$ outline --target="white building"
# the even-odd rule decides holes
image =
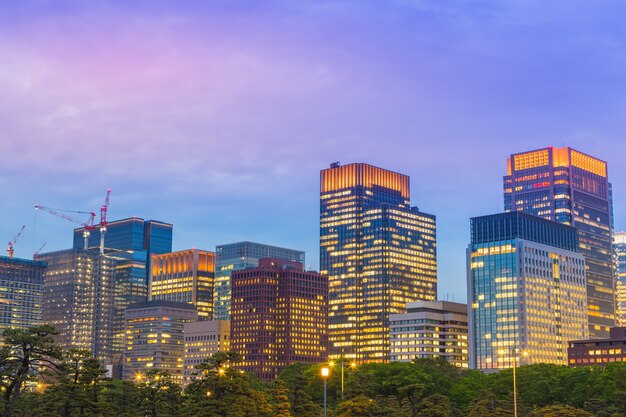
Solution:
[[[183,386],[187,386],[190,383],[195,380],[195,366],[203,362],[213,354],[219,351],[230,351],[230,321],[198,321],[200,322],[187,323],[184,328],[184,357]]]

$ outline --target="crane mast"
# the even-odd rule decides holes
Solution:
[[[24,225],[23,224],[21,228],[15,237],[8,243],[8,246],[6,250],[8,253],[10,258],[12,259],[14,255],[14,246],[17,242],[22,234],[22,233],[26,226]]]

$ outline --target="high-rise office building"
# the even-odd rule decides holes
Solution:
[[[404,313],[406,304],[415,301],[436,299],[437,288],[436,235],[435,217],[410,206],[410,189],[408,176],[361,163],[342,166],[336,163],[321,171],[320,188],[320,272],[329,277],[329,333],[331,358],[343,357],[359,362],[384,362],[390,360],[389,314]]]
[[[84,349],[91,351],[95,357],[104,361],[110,361],[112,357],[114,282],[116,271],[116,261],[95,251],[85,251],[81,249],[70,249],[40,254],[38,259],[48,265],[44,274],[43,319],[45,323],[54,326],[59,333],[55,339],[61,347]]]
[[[160,254],[172,252],[172,225],[157,221],[133,217],[109,222],[107,226],[104,243],[104,253],[117,260],[117,270],[115,282],[115,289],[113,335],[113,350],[116,355],[120,355],[124,348],[124,329],[125,321],[124,316],[126,307],[130,304],[147,300],[148,294],[148,283],[151,258],[153,254]],[[88,249],[99,250],[100,244],[100,230],[91,230],[88,240]],[[79,249],[84,248],[83,228],[74,229],[74,248]]]
[[[214,298],[215,320],[230,320],[231,285],[230,279],[232,271],[258,266],[259,260],[263,258],[271,258],[302,263],[305,264],[305,253],[302,251],[246,241],[220,245],[216,246],[216,268],[214,292]]]
[[[453,365],[463,368],[468,368],[469,364],[468,345],[468,313],[466,304],[443,301],[420,301],[406,304],[407,312],[402,314],[391,314],[390,319],[391,345],[391,361],[410,362],[415,359],[431,358],[432,359],[443,358]]]
[[[152,256],[152,269],[149,288],[151,300],[165,300],[190,303],[196,306],[199,320],[213,320],[213,287],[215,271],[215,253],[197,249],[190,249],[171,253]]]
[[[620,326],[626,326],[626,232],[623,231],[614,233],[614,247],[616,255],[617,269],[616,285],[617,319]]]
[[[587,290],[590,337],[608,337],[610,327],[615,326],[615,285],[612,243],[612,203],[606,162],[568,147],[560,148],[548,148],[511,155],[507,162],[507,174],[504,178],[504,193],[505,211],[520,211],[576,227],[579,235],[580,252],[585,256],[587,272]]]
[[[123,357],[123,379],[128,380],[140,380],[143,374],[150,369],[156,369],[168,372],[176,383],[181,384],[183,379],[184,357],[184,325],[197,320],[197,310],[192,304],[161,300],[131,304],[126,310],[126,342]]]
[[[183,387],[196,380],[198,371],[194,368],[204,362],[215,353],[230,351],[230,321],[200,321],[188,323],[184,325],[184,356]]]
[[[585,258],[579,251],[578,237],[576,228],[520,212],[510,212],[500,214],[471,218],[471,242],[468,249],[468,283],[470,367],[483,370],[494,370],[512,367],[518,364],[548,363],[566,365],[568,341],[586,339],[588,334],[585,268]]]
[[[320,363],[327,360],[327,352],[328,284],[327,277],[316,272],[305,272],[302,263],[271,259],[260,259],[258,267],[235,271],[232,275],[232,306],[231,321],[232,331],[231,348],[242,355],[241,369],[254,374],[263,381],[273,381],[282,369],[295,362],[308,363]]]
[[[22,329],[43,324],[42,298],[44,286],[43,276],[46,266],[45,262],[5,257],[0,257],[0,333],[5,329]]]

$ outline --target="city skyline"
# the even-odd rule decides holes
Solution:
[[[625,168],[618,157],[626,152],[626,144],[621,141],[625,63],[619,56],[624,30],[616,19],[624,5],[588,8],[582,2],[541,5],[537,2],[445,9],[428,2],[389,2],[384,14],[375,4],[350,2],[291,5],[279,1],[245,10],[240,3],[174,6],[161,3],[149,13],[146,1],[127,7],[118,2],[94,3],[87,7],[70,2],[56,8],[28,1],[21,5],[7,5],[0,13],[0,55],[7,64],[0,73],[0,91],[6,99],[0,106],[3,153],[0,175],[5,197],[0,202],[3,217],[0,233],[7,243],[24,223],[28,227],[15,249],[15,257],[27,258],[46,241],[45,252],[71,248],[73,225],[43,214],[34,214],[33,204],[92,211],[98,208],[108,185],[112,187],[110,221],[135,216],[174,224],[174,251],[193,247],[211,249],[221,243],[248,240],[306,251],[307,264],[318,271],[318,172],[332,162],[363,162],[410,175],[414,202],[438,219],[439,298],[465,302],[465,249],[469,234],[468,217],[503,211],[501,178],[506,172],[505,158],[513,153],[563,144],[607,161],[613,185],[616,230],[624,230]]]

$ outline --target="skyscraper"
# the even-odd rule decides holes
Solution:
[[[328,278],[315,272],[305,271],[301,263],[272,259],[261,259],[258,267],[235,271],[232,275],[232,328],[231,349],[242,355],[241,368],[265,381],[273,381],[282,369],[295,362],[308,363],[320,363],[327,360]]]
[[[271,258],[302,263],[305,264],[305,253],[302,251],[246,241],[220,245],[216,246],[216,268],[214,292],[214,314],[215,320],[230,320],[231,286],[230,279],[232,271],[258,266],[260,258]]]
[[[43,276],[46,268],[45,262],[5,257],[0,257],[0,330],[17,328],[22,329],[43,324],[43,315],[42,298],[44,286]]]
[[[55,338],[60,347],[84,349],[91,351],[96,358],[110,362],[112,355],[114,282],[116,270],[116,261],[95,251],[85,251],[81,249],[68,249],[39,255],[38,259],[48,264],[44,276],[44,299],[43,319],[46,324],[53,325],[59,333]]]
[[[617,261],[616,293],[617,303],[617,320],[620,326],[626,326],[626,232],[623,231],[614,233],[614,245]]]
[[[612,206],[606,162],[568,147],[562,148],[547,148],[511,155],[507,162],[507,174],[504,178],[504,193],[505,211],[520,211],[576,227],[579,235],[580,252],[585,256],[587,272],[587,290],[590,337],[595,338],[608,337],[610,327],[615,326],[615,285],[612,243]]]
[[[320,272],[329,276],[329,333],[331,358],[345,357],[360,362],[382,362],[390,360],[389,315],[404,312],[407,303],[422,300],[435,300],[437,291],[436,235],[435,216],[421,212],[418,208],[410,206],[410,189],[408,176],[361,163],[342,166],[336,163],[321,171],[320,186]]]
[[[199,320],[213,320],[213,289],[215,270],[215,253],[203,250],[192,249],[152,256],[152,270],[150,278],[150,300],[165,300],[190,303],[196,306]]]
[[[548,363],[566,365],[568,341],[586,339],[588,334],[585,269],[585,258],[578,250],[578,236],[575,228],[520,212],[510,212],[494,215],[471,218],[471,242],[468,249],[468,286],[470,367],[483,370],[492,370],[512,367],[518,364]]]
[[[172,225],[157,221],[133,217],[131,218],[113,221],[108,224],[104,244],[104,253],[117,260],[117,271],[115,281],[114,317],[113,328],[113,350],[115,354],[121,354],[124,348],[124,313],[127,306],[133,303],[145,301],[148,296],[148,283],[151,258],[152,254],[160,254],[172,252]],[[88,241],[88,249],[99,250],[100,240],[100,229],[91,231]],[[80,249],[84,248],[83,228],[74,229],[74,249]]]

